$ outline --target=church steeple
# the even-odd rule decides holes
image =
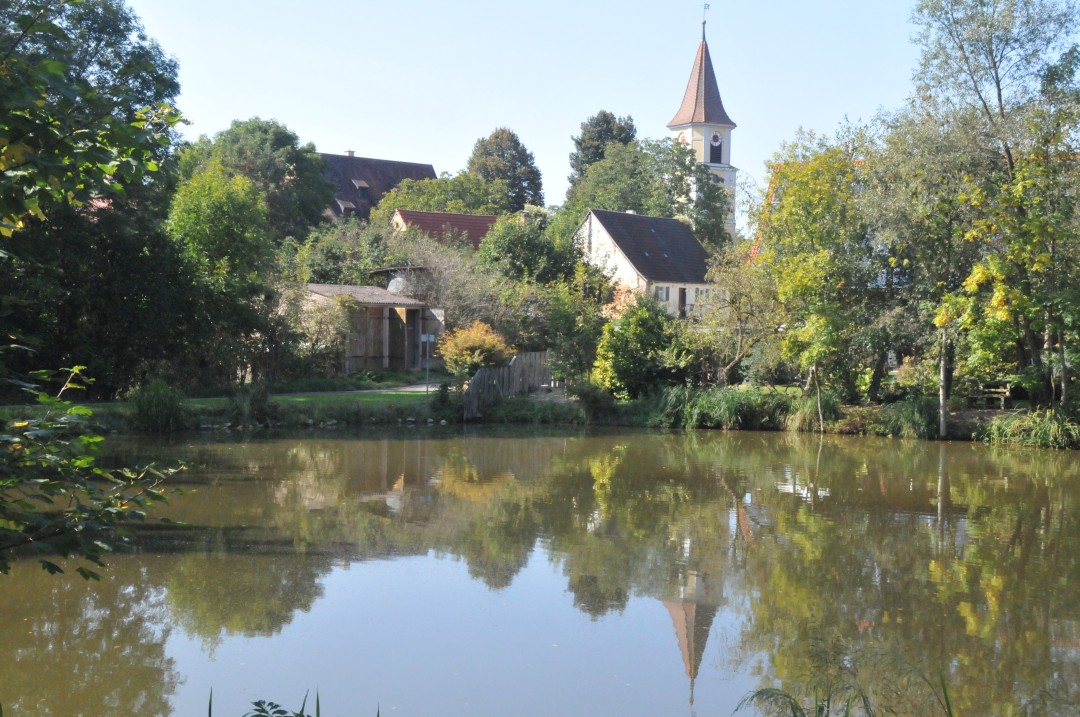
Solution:
[[[722,102],[705,35],[705,22],[702,21],[702,37],[681,106],[675,116],[668,124],[668,128],[673,130],[695,124],[704,124],[734,128],[735,124],[727,114]]]
[[[737,170],[731,163],[731,135],[736,126],[724,108],[705,35],[705,20],[702,24],[702,37],[680,107],[667,126],[671,130],[673,139],[690,147],[699,162],[708,168],[713,182],[723,183],[730,192],[734,192]],[[729,232],[734,232],[734,215],[733,208],[728,223]]]

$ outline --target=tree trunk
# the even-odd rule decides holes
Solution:
[[[1059,331],[1058,346],[1060,366],[1060,397],[1062,406],[1066,405],[1068,398],[1067,388],[1068,378],[1068,369],[1066,361],[1065,340],[1064,330]]]
[[[949,376],[948,365],[948,344],[947,329],[942,327],[941,334],[941,343],[939,363],[939,438],[943,439],[947,438],[947,405]]]
[[[816,395],[817,409],[819,421],[819,433],[824,433],[824,424],[822,402],[821,391],[821,387],[816,364],[814,364],[811,369],[811,374],[816,390]]]

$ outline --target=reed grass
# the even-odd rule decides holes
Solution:
[[[985,441],[995,445],[1014,445],[1057,449],[1080,448],[1080,425],[1073,416],[1064,411],[1051,409],[1010,413],[994,418],[986,428]]]

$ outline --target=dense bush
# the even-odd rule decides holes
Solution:
[[[260,424],[268,422],[272,417],[271,407],[268,391],[264,383],[249,383],[240,385],[233,389],[228,398],[229,413],[233,421],[239,425]]]
[[[726,430],[779,430],[783,428],[787,415],[791,412],[792,399],[789,394],[774,389],[722,387],[703,390],[685,387],[674,387],[665,391],[662,404],[662,411],[668,425],[679,425],[689,428],[720,428]]]
[[[438,350],[451,374],[463,379],[473,375],[480,368],[485,367],[505,365],[514,354],[513,348],[508,345],[504,338],[493,330],[491,326],[476,320],[469,326],[448,332],[439,341]]]
[[[186,416],[183,406],[183,394],[177,389],[161,379],[154,379],[149,382],[141,385],[129,392],[128,397],[131,407],[130,422],[136,430],[151,433],[168,433],[182,429],[186,422]]]

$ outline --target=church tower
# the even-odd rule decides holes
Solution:
[[[708,166],[714,182],[723,182],[729,192],[734,193],[737,169],[731,165],[731,133],[736,126],[726,112],[721,99],[705,36],[705,21],[702,25],[702,37],[681,106],[675,116],[667,125],[676,141],[689,145],[696,155],[698,162]]]

